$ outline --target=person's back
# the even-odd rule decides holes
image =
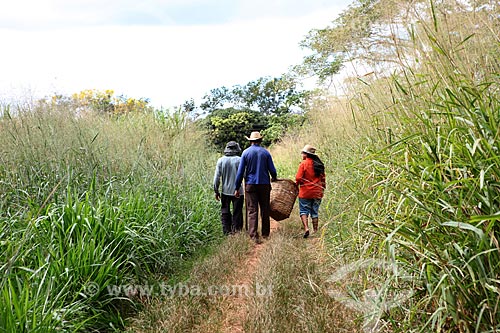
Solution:
[[[316,154],[316,148],[310,145],[305,145],[301,152],[302,157],[302,161],[299,166],[295,177],[296,183],[299,187],[299,214],[304,227],[304,238],[308,238],[310,233],[309,230],[308,219],[311,215],[314,233],[318,231],[318,212],[326,185],[326,181],[324,164]]]
[[[243,171],[246,171],[245,184],[270,184],[270,173],[276,174],[276,170],[273,163],[270,153],[264,148],[257,144],[253,144],[244,151],[241,157],[242,163],[241,170],[238,170],[238,175],[243,176]]]
[[[223,229],[223,233],[227,235],[233,233],[241,231],[243,224],[243,216],[242,212],[244,199],[243,197],[235,197],[234,192],[234,185],[236,181],[236,175],[241,159],[238,155],[241,151],[239,144],[233,141],[228,142],[224,151],[224,156],[218,159],[214,175],[213,186],[216,200],[221,200],[221,220]],[[233,211],[231,213],[231,203],[233,207]],[[219,193],[219,186],[221,190]]]
[[[325,177],[324,173],[316,175],[314,169],[314,161],[312,157],[307,157],[300,163],[298,171],[296,175],[296,182],[299,186],[299,198],[308,199],[322,199],[325,185]]]
[[[219,158],[216,165],[216,171],[214,177],[214,189],[221,187],[221,193],[225,195],[234,195],[234,185],[236,181],[236,177],[238,169],[240,162],[240,156],[235,155],[233,156],[224,156]]]
[[[245,177],[245,192],[247,212],[247,217],[250,237],[260,244],[258,230],[258,222],[259,208],[260,206],[262,225],[262,237],[267,238],[270,234],[270,202],[271,180],[276,180],[277,174],[271,155],[265,148],[261,147],[262,137],[259,132],[252,132],[250,138],[246,138],[251,142],[251,146],[243,152],[238,170],[234,187],[236,198],[240,195],[239,187]]]

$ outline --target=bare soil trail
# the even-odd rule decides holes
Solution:
[[[283,332],[360,332],[356,321],[357,315],[336,301],[325,291],[327,287],[324,283],[329,268],[322,264],[323,259],[322,233],[313,233],[308,240],[304,240],[300,220],[293,219],[287,222],[278,222],[271,219],[271,236],[260,244],[253,243],[245,231],[226,239],[212,255],[205,258],[192,268],[190,278],[185,284],[205,288],[212,286],[228,287],[219,294],[204,294],[194,297],[169,297],[153,303],[135,319],[127,332],[142,333],[165,332],[214,332],[231,333],[272,331]],[[270,294],[261,294],[264,289]]]
[[[245,332],[243,326],[246,319],[247,310],[246,303],[250,298],[242,294],[227,299],[228,304],[227,308],[226,317],[224,321],[224,327],[220,330],[225,333],[236,333]],[[253,279],[258,267],[262,251],[264,250],[269,241],[265,241],[260,244],[255,244],[250,254],[240,269],[235,273],[236,277],[235,284],[240,285],[251,286]],[[280,224],[271,218],[271,235],[279,229]]]

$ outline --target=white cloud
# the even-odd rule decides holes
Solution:
[[[113,89],[116,93],[136,98],[150,98],[153,105],[168,107],[180,104],[190,98],[199,99],[211,89],[223,86],[230,87],[236,84],[243,84],[264,76],[278,76],[287,71],[290,66],[300,63],[303,55],[298,44],[310,29],[322,28],[335,18],[342,9],[334,7],[297,18],[278,18],[256,19],[217,25],[179,26],[102,26],[30,31],[17,31],[0,29],[0,38],[9,48],[0,52],[0,92],[0,99],[15,95],[16,88],[41,96],[57,93],[68,94],[86,89]]]
[[[333,4],[324,0],[219,0],[84,0],[17,0],[0,2],[0,28],[27,30],[63,28],[83,26],[104,25],[169,25],[218,24],[238,21],[244,19],[275,18],[299,18],[317,11],[327,12],[334,8],[344,8],[350,0],[340,0]]]

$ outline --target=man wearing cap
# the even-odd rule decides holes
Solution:
[[[257,243],[261,243],[258,232],[258,226],[259,206],[262,224],[261,231],[263,238],[269,237],[270,231],[270,203],[271,181],[277,180],[277,172],[270,153],[265,148],[261,147],[262,137],[259,132],[255,131],[247,138],[250,142],[251,146],[243,151],[238,169],[234,186],[235,190],[234,193],[235,197],[240,197],[241,192],[240,187],[244,177],[245,181],[245,191],[247,218],[249,230],[248,231],[251,238]]]
[[[240,155],[241,149],[238,143],[234,141],[231,141],[226,144],[224,151],[224,156],[219,158],[217,162],[213,182],[213,187],[216,200],[221,200],[221,218],[223,233],[226,235],[233,234],[242,230],[243,224],[243,214],[242,212],[244,197],[236,197],[234,194],[234,186],[236,179],[236,175],[240,162]],[[222,194],[218,191],[220,186]],[[233,208],[231,213],[231,204]]]

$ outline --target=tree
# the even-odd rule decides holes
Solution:
[[[233,103],[234,99],[232,92],[224,86],[223,87],[212,89],[209,94],[207,94],[203,97],[204,101],[201,103],[200,108],[204,111],[209,113],[219,109],[223,108],[229,104]]]
[[[209,113],[225,107],[231,107],[237,109],[248,109],[260,112],[266,115],[281,115],[291,113],[294,109],[302,111],[308,96],[308,92],[298,90],[296,80],[288,76],[284,75],[278,78],[262,77],[243,86],[235,85],[231,89],[224,87],[213,89],[206,95],[200,107],[204,112]]]
[[[149,104],[149,100],[144,98],[134,99],[136,98],[130,98],[123,95],[114,96],[114,90],[108,90],[102,91],[94,89],[87,89],[71,95],[72,96],[56,95],[38,101],[43,104],[62,105],[70,105],[80,112],[93,112],[115,114],[124,114],[132,112],[148,112],[152,111],[152,107]]]
[[[310,49],[312,53],[304,58],[303,63],[294,69],[301,75],[310,75],[318,77],[319,81],[323,83],[333,75],[339,72],[345,62],[362,62],[382,71],[391,70],[399,67],[403,64],[412,66],[418,61],[422,54],[410,54],[415,42],[414,37],[422,22],[431,23],[436,31],[438,24],[448,25],[450,41],[457,37],[464,41],[471,36],[462,36],[459,32],[460,18],[467,19],[470,13],[487,12],[488,28],[492,31],[498,31],[499,23],[498,14],[499,2],[495,0],[437,0],[433,1],[421,0],[357,0],[333,21],[332,25],[322,29],[312,29],[301,43],[302,48]],[[443,17],[442,22],[435,20],[438,13]],[[453,27],[449,25],[457,22],[458,26]],[[483,34],[480,30],[473,34]],[[449,45],[442,48],[447,49]]]
[[[236,85],[231,88],[223,87],[212,89],[209,94],[205,95],[200,107],[207,116],[200,123],[209,131],[212,142],[219,148],[223,147],[227,141],[236,140],[243,146],[247,145],[246,135],[255,130],[263,131],[266,133],[263,144],[267,145],[279,141],[289,126],[302,124],[306,106],[313,92],[298,90],[296,78],[286,75],[277,78],[263,77],[243,85]]]
[[[401,20],[406,20],[410,14],[407,8],[426,2],[422,0],[357,0],[343,12],[333,21],[331,26],[321,29],[312,29],[301,43],[301,47],[312,50],[312,54],[305,57],[302,64],[295,67],[296,71],[302,75],[310,75],[315,76],[323,83],[341,70],[345,62],[360,60],[377,66],[383,63],[398,63],[397,53],[393,52],[396,44],[400,47],[407,42],[408,31],[399,31]]]
[[[239,101],[247,107],[252,109],[256,109],[266,115],[276,115],[278,116],[292,112],[292,107],[302,108],[306,93],[296,90],[296,83],[294,79],[284,76],[277,78],[264,77],[248,83],[242,87],[235,87],[233,93]]]
[[[274,143],[279,142],[285,133],[291,129],[301,127],[305,120],[305,116],[300,114],[284,114],[286,115],[278,116],[273,115],[267,117],[268,122],[268,126],[263,130],[262,134],[267,142],[264,143]]]
[[[233,140],[239,142],[243,149],[248,146],[246,138],[252,130],[262,130],[267,127],[267,119],[261,113],[247,109],[226,108],[215,110],[206,117],[206,118],[199,120],[200,124],[210,132],[210,141],[221,150],[227,142]]]

